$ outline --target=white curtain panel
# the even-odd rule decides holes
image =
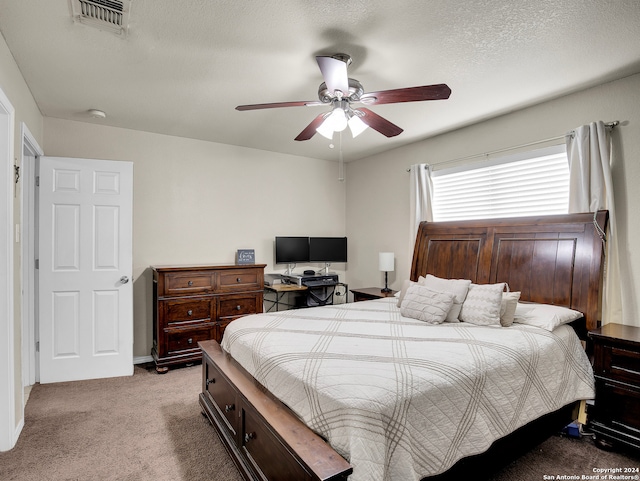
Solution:
[[[410,173],[410,234],[409,238],[410,244],[410,254],[412,257],[418,228],[420,222],[425,221],[433,222],[432,202],[433,198],[433,185],[431,177],[431,167],[427,164],[416,164],[411,166]]]
[[[619,244],[616,226],[613,186],[611,172],[612,153],[610,133],[602,120],[578,127],[567,137],[566,143],[570,174],[569,203],[569,213],[594,212],[606,208],[609,212],[609,223],[607,235],[602,323],[614,322],[624,324],[630,321],[623,316],[623,294],[621,290],[619,258]]]

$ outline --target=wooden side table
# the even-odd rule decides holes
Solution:
[[[393,297],[397,291],[393,290],[389,292],[382,292],[381,288],[377,287],[366,287],[368,288],[352,289],[349,291],[353,294],[354,302],[383,298],[388,297]]]
[[[640,328],[611,323],[589,333],[594,343],[594,372],[596,383],[596,396],[593,415],[589,419],[591,429],[596,435],[596,444],[605,449],[617,442],[640,449]]]

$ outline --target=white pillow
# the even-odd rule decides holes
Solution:
[[[552,332],[557,327],[583,317],[583,313],[565,307],[547,304],[529,303],[517,303],[514,318],[514,322],[542,328]]]
[[[448,279],[440,278],[429,274],[425,277],[419,276],[418,283],[437,291],[450,293],[454,295],[454,303],[445,320],[445,322],[459,322],[459,315],[464,301],[467,295],[471,280],[459,279]]]
[[[470,284],[467,296],[462,306],[460,317],[462,321],[480,325],[495,325],[500,326],[500,314],[502,302],[502,295],[506,285],[505,283],[489,284],[474,284]]]
[[[500,322],[501,326],[506,327],[511,326],[514,321],[514,316],[515,312],[521,292],[503,292],[502,297],[500,316]]]
[[[409,287],[414,284],[416,284],[416,283],[408,279],[404,281],[400,291],[397,293],[398,295],[397,307],[400,308],[403,300]]]
[[[407,290],[401,305],[400,312],[402,316],[417,319],[425,322],[429,324],[439,324],[444,321],[453,304],[454,296],[449,293],[435,291],[419,284],[413,283]]]

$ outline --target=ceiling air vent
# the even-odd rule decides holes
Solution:
[[[70,0],[72,13],[74,21],[119,35],[124,36],[128,33],[129,17],[132,0]]]

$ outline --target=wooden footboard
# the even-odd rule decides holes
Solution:
[[[223,351],[216,341],[211,340],[199,343],[203,353],[203,367],[202,390],[199,400],[203,412],[212,423],[245,480],[345,481],[352,470],[351,466],[321,438],[307,428],[287,407],[252,378],[236,361]]]

